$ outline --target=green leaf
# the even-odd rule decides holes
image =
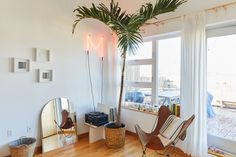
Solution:
[[[140,30],[140,27],[144,25],[148,20],[152,19],[161,14],[162,14],[174,11],[182,4],[187,1],[183,0],[157,0],[155,4],[149,3],[143,4],[137,13],[131,14],[127,14],[124,10],[123,12],[118,2],[111,0],[109,8],[104,4],[100,3],[97,7],[93,2],[91,8],[88,8],[84,6],[78,6],[74,11],[76,19],[74,21],[72,33],[74,33],[75,29],[78,25],[81,20],[88,18],[96,19],[102,22],[106,25],[113,31],[115,32],[118,37],[118,46],[121,50],[123,55],[127,50],[131,53],[135,54],[139,44],[142,42],[142,38]]]

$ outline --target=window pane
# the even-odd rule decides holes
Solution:
[[[223,103],[226,101],[234,103],[235,109],[236,107],[236,72],[233,67],[236,67],[235,57],[236,59],[236,43],[235,45],[236,38],[236,34],[233,35],[223,36],[218,37],[208,38],[207,43],[208,54],[207,59],[208,64],[207,62],[208,68],[207,66],[208,78],[208,92],[210,92],[212,96],[213,94],[214,99],[212,104],[217,105],[228,105]]]
[[[151,103],[151,97],[152,95],[151,88],[147,88],[131,87],[126,87],[125,90],[125,104],[143,104],[150,105]]]
[[[126,69],[126,81],[143,82],[152,82],[152,65],[128,65]]]
[[[152,42],[146,42],[139,44],[139,47],[135,54],[132,54],[128,53],[127,60],[132,60],[147,59],[151,59],[152,57]]]
[[[181,38],[179,37],[175,37],[177,38],[172,38],[161,40],[158,41],[158,89],[159,103],[164,103],[161,101],[165,99],[165,104],[167,105],[175,103],[179,103],[179,99],[180,81],[180,69],[181,61],[180,63],[181,55]]]

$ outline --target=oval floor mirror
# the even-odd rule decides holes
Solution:
[[[72,144],[76,142],[77,142],[77,134],[76,113],[74,112],[74,108],[72,104],[68,99],[64,98],[56,98],[54,99],[49,101],[43,108],[41,114],[42,139],[42,153],[46,152],[59,148],[63,147],[66,145]]]

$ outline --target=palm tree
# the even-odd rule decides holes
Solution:
[[[125,66],[127,53],[131,53],[134,54],[138,47],[138,44],[142,42],[142,39],[140,27],[146,24],[151,19],[157,19],[158,15],[166,13],[175,11],[178,7],[186,1],[184,0],[156,0],[156,4],[148,3],[142,5],[140,9],[136,13],[128,14],[119,7],[119,4],[111,0],[109,8],[101,2],[97,7],[93,2],[90,8],[83,6],[78,6],[74,11],[76,14],[76,18],[74,22],[73,29],[72,33],[74,33],[76,27],[79,22],[84,19],[89,18],[95,19],[100,21],[106,25],[117,35],[118,39],[118,47],[120,48],[121,54],[123,61],[121,77],[121,82],[119,98],[117,116],[116,126],[121,128],[121,121],[120,123],[121,114],[121,110],[123,91]]]

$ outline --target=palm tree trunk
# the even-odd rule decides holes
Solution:
[[[119,97],[118,110],[117,117],[116,126],[121,127],[121,111],[122,103],[123,93],[124,81],[124,77],[126,62],[126,53],[125,51],[122,57],[123,57],[123,62],[122,69],[121,78],[120,93]]]

